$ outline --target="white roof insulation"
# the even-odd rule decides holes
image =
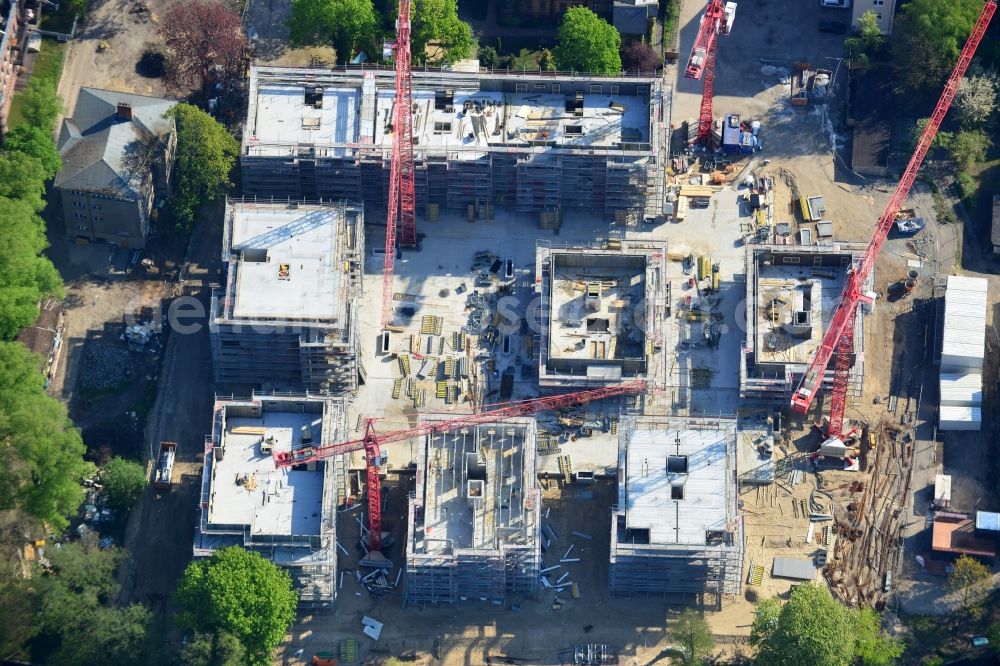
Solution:
[[[939,474],[935,476],[934,495],[934,501],[938,504],[950,502],[951,498],[952,483],[952,479],[950,475]]]
[[[727,467],[727,452],[731,432],[724,430],[662,430],[636,430],[631,433],[627,446],[625,502],[627,528],[632,529],[650,529],[650,543],[665,544],[706,544],[706,531],[720,531],[726,529],[727,517],[726,499]],[[685,472],[676,473],[667,469],[670,457],[682,459]],[[679,496],[675,503],[674,492]]]
[[[963,431],[978,431],[981,426],[981,407],[955,406],[941,406],[939,412],[939,430]]]
[[[940,404],[948,406],[979,406],[982,402],[982,375],[978,373],[959,374],[955,373],[942,373],[940,377]]]
[[[972,278],[960,276],[949,276],[945,298],[945,315],[941,362],[943,368],[982,368],[985,345],[985,324],[987,293],[987,280],[980,278]]]

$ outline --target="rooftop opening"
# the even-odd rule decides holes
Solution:
[[[126,102],[118,102],[116,106],[116,117],[120,120],[125,120],[127,121],[132,120],[132,108],[130,104]]]
[[[586,323],[586,330],[590,333],[595,333],[608,332],[610,324],[609,319],[603,318],[589,318]]]
[[[320,129],[321,119],[318,117],[313,118],[309,117],[304,117],[302,120],[302,128],[306,130],[316,130]]]
[[[684,486],[681,484],[671,484],[671,500],[684,500]]]
[[[435,110],[451,110],[454,103],[454,91],[451,89],[443,89],[439,90],[435,90]]]
[[[673,474],[686,474],[688,471],[688,457],[685,455],[670,455],[667,460],[667,472]]]
[[[440,135],[441,134],[449,134],[452,130],[452,126],[451,122],[434,122],[434,134]]]
[[[566,113],[576,116],[583,116],[583,91],[576,91],[574,95],[570,97],[568,96],[565,101],[565,109]]]
[[[323,105],[323,88],[318,86],[307,86],[304,90],[304,104],[317,109],[322,109]]]
[[[584,133],[584,129],[583,125],[567,125],[563,128],[566,135],[581,135]]]

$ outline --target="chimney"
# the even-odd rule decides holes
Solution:
[[[132,112],[131,105],[126,102],[118,102],[116,109],[116,119],[130,121],[132,120]]]

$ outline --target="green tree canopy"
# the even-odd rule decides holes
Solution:
[[[947,145],[953,159],[964,168],[974,163],[983,162],[989,150],[992,146],[992,141],[987,133],[981,130],[973,130],[971,131],[959,131],[953,135]]]
[[[936,95],[947,73],[952,69],[967,38],[982,8],[982,0],[911,0],[902,7],[894,29],[893,46],[893,62],[897,70],[897,79],[910,91],[922,90]]]
[[[61,278],[49,260],[39,254],[47,245],[44,223],[36,214],[31,203],[21,200],[0,197],[0,267],[0,339],[13,339],[22,327],[32,325],[38,316],[40,300],[46,296],[61,293]]]
[[[19,200],[28,204],[36,211],[40,211],[45,205],[44,197],[46,176],[44,167],[38,159],[19,151],[2,150],[0,154],[0,197]]]
[[[381,46],[377,43],[380,31],[379,22],[371,0],[292,0],[291,11],[288,21],[291,42],[296,45],[333,45],[339,63],[348,62],[356,49],[366,49],[370,52]]]
[[[246,652],[236,637],[224,632],[216,632],[204,633],[198,632],[182,652],[182,661],[185,666],[241,666],[245,663]]]
[[[76,665],[104,663],[127,665],[148,663],[145,648],[151,613],[144,607],[136,604],[121,608],[111,606],[118,589],[114,574],[123,554],[117,548],[99,549],[95,537],[91,536],[76,542],[70,542],[57,549],[48,549],[46,554],[52,565],[52,573],[36,576],[34,585],[38,599],[40,630],[56,644],[55,652],[45,662]]]
[[[893,663],[902,651],[899,644],[881,635],[877,615],[870,611],[866,613],[844,607],[834,600],[826,588],[815,584],[803,584],[794,589],[788,602],[782,605],[776,598],[764,600],[757,608],[751,634],[751,642],[758,650],[756,663],[762,666],[848,666],[858,661],[868,666],[882,666]]]
[[[848,52],[849,56],[862,63],[867,62],[881,50],[885,42],[885,37],[880,28],[877,13],[873,10],[867,10],[858,18],[856,34],[845,39],[845,46]]]
[[[147,483],[145,468],[137,462],[116,456],[109,461],[101,470],[100,474],[102,483],[107,494],[112,508],[123,511],[128,511],[141,494]]]
[[[984,583],[991,577],[990,569],[979,561],[966,555],[962,555],[954,563],[947,579],[949,587],[953,590],[961,592],[963,608],[972,609],[985,595],[988,591]]]
[[[679,662],[685,666],[700,666],[705,663],[705,659],[714,646],[714,641],[708,624],[705,619],[692,609],[686,609],[673,620],[668,623],[667,632],[672,642],[683,649]]]
[[[84,498],[81,479],[92,472],[92,466],[84,461],[85,448],[78,430],[72,427],[63,405],[45,393],[43,376],[39,371],[39,359],[18,342],[0,342],[0,442],[3,446],[4,455],[0,458],[0,484],[5,490],[0,497],[0,509],[17,508],[34,517],[49,523],[58,531],[68,526],[67,517],[75,514]]]
[[[427,61],[436,63],[443,62],[450,63],[473,56],[475,44],[470,26],[458,17],[457,0],[414,0],[412,7],[411,53],[414,61],[419,63]],[[442,57],[438,59],[427,59],[426,46],[433,41],[439,43],[443,51]]]
[[[25,88],[20,94],[22,117],[33,126],[49,132],[54,126],[56,119],[62,111],[62,106],[53,83],[49,79],[38,77],[32,77]]]
[[[621,41],[620,35],[616,29],[588,8],[581,6],[574,6],[566,11],[559,29],[557,46],[554,51],[559,70],[589,72],[600,75],[613,75],[621,72],[621,60],[619,52]]]
[[[44,168],[46,179],[52,178],[61,168],[61,158],[49,132],[40,128],[31,125],[23,124],[8,132],[4,137],[3,148],[8,151],[17,151],[38,159]]]
[[[177,121],[178,129],[176,164],[176,193],[172,202],[179,224],[188,228],[192,226],[201,206],[222,195],[231,184],[230,175],[239,152],[239,144],[229,131],[211,116],[195,106],[182,103],[175,106],[171,111]]]
[[[270,653],[282,640],[287,629],[294,620],[297,598],[288,573],[254,552],[237,547],[229,547],[215,552],[211,558],[192,562],[186,569],[177,591],[177,597],[182,609],[181,622],[189,628],[203,632],[224,632],[236,637],[247,652],[247,663],[261,666],[270,663]]]

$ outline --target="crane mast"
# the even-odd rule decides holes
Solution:
[[[417,244],[415,213],[415,181],[412,133],[412,94],[410,36],[411,27],[410,12],[410,0],[399,0],[395,49],[395,106],[393,120],[393,139],[391,153],[389,192],[383,278],[381,321],[383,328],[392,322],[392,309],[393,278],[397,239],[397,224],[399,245],[404,248],[415,248]]]
[[[837,308],[822,341],[791,400],[793,410],[802,414],[806,413],[822,383],[824,375],[832,357],[836,354],[828,438],[840,438],[842,434],[857,309],[862,303],[872,303],[872,298],[864,293],[864,285],[873,270],[879,254],[898,213],[908,196],[923,161],[957,92],[960,81],[967,70],[997,8],[997,0],[987,0],[962,50],[958,60],[942,91],[933,113],[923,131],[901,179],[877,223],[865,252],[849,274]]]
[[[729,35],[735,16],[736,2],[725,3],[721,0],[710,0],[700,22],[699,29],[685,72],[685,77],[697,80],[704,78],[704,83],[700,109],[697,142],[704,144],[710,142],[713,120],[714,80],[718,35]]]

